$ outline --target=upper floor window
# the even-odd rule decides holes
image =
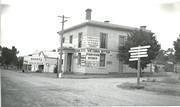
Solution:
[[[78,48],[81,48],[82,46],[82,32],[78,34]]]
[[[73,35],[72,34],[69,38],[69,43],[72,43],[73,39]]]
[[[119,35],[119,46],[124,46],[125,44],[126,39],[125,36],[121,35]]]
[[[107,33],[100,33],[100,48],[107,48],[107,35],[108,37]]]

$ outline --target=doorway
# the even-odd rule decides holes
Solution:
[[[67,56],[67,61],[66,72],[72,72],[72,54],[74,53],[68,53]]]
[[[44,70],[44,65],[38,65],[38,70],[39,72],[43,72]]]

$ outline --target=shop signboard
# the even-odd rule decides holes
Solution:
[[[93,48],[99,48],[99,38],[95,36],[87,36],[87,46]]]
[[[27,64],[39,64],[37,65],[43,64],[43,59],[40,57],[36,57],[30,56],[32,57],[26,57],[24,58],[24,62],[22,63]]]
[[[87,52],[91,53],[89,52],[96,53],[100,53],[109,54],[110,52],[110,50],[104,49],[97,49],[89,48],[88,47]]]
[[[99,53],[95,53],[90,52],[86,53],[86,62],[88,67],[98,67],[100,54]]]
[[[81,64],[83,67],[86,63],[86,53],[82,52],[81,55]]]

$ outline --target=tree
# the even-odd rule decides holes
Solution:
[[[166,64],[168,60],[169,61],[170,61],[174,63],[175,63],[174,49],[170,48],[166,49],[168,50],[160,50],[158,55],[157,55],[155,60],[153,60],[157,63],[162,64]]]
[[[154,59],[154,63],[155,62],[159,64],[165,64],[165,63],[168,59],[169,58],[165,55],[166,53],[166,51],[164,50],[160,50],[157,56],[156,55],[156,59]]]
[[[6,65],[6,66],[8,70],[8,64],[9,66],[12,61],[12,57],[11,50],[6,47],[3,47],[2,50],[2,65]]]
[[[174,41],[174,42],[175,56],[176,62],[180,62],[180,34],[176,41]]]
[[[18,57],[18,60],[17,65],[18,69],[22,69],[23,65],[24,58],[22,57]]]
[[[16,46],[12,46],[11,53],[12,53],[11,57],[12,55],[12,63],[13,65],[17,65],[18,64],[18,60],[17,55],[19,53],[15,47]]]
[[[16,66],[18,62],[17,56],[16,56],[18,53],[17,49],[13,46],[12,49],[6,48],[8,47],[4,47],[0,50],[2,50],[1,63],[2,65],[6,65],[6,66],[8,70],[8,66],[11,64]]]
[[[160,49],[160,45],[156,39],[156,38],[153,34],[152,32],[146,30],[146,31],[142,29],[138,30],[139,29],[133,31],[133,32],[128,35],[127,40],[124,45],[125,46],[120,46],[119,50],[120,52],[119,56],[121,62],[122,60],[124,63],[129,65],[129,67],[134,68],[138,69],[137,68],[137,61],[129,61],[130,55],[128,51],[129,51],[131,47],[133,47],[149,45],[151,46],[148,50],[147,52],[148,56],[149,57],[141,58],[141,69],[145,69],[143,68],[147,67],[147,64],[151,63],[153,59],[155,59],[158,54]]]
[[[175,59],[174,50],[173,48],[168,48],[165,52],[165,56],[166,56],[168,60],[166,61],[170,61],[174,63],[175,63]]]

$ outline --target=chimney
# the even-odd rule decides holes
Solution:
[[[86,20],[91,20],[91,14],[92,10],[90,9],[86,9]]]
[[[103,21],[106,23],[110,23],[110,21],[108,20]]]
[[[145,30],[146,30],[146,27],[148,26],[140,26],[140,29]]]

